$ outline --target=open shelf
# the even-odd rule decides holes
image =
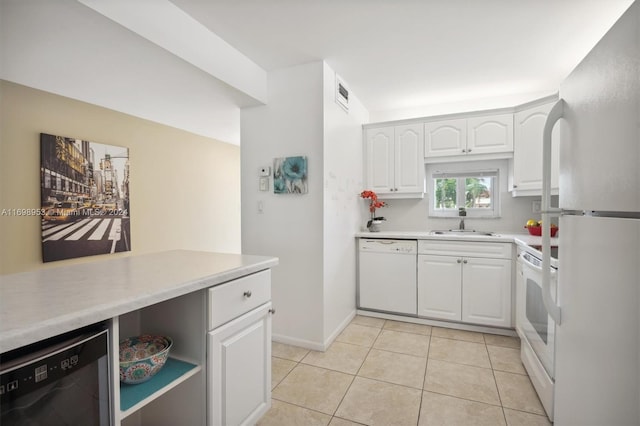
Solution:
[[[201,366],[173,358],[169,357],[164,366],[154,377],[145,382],[137,384],[128,384],[120,383],[120,402],[121,418],[124,418],[133,413],[142,407],[202,370]]]

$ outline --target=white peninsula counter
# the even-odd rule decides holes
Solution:
[[[212,408],[222,396],[211,389],[220,389],[213,379],[233,380],[234,371],[224,371],[224,365],[209,366],[208,356],[214,352],[213,341],[219,344],[221,336],[227,338],[238,324],[256,324],[264,330],[259,347],[252,347],[248,357],[251,362],[270,363],[271,303],[271,280],[270,269],[278,264],[278,258],[272,257],[177,250],[44,269],[28,272],[0,276],[0,354],[89,325],[103,322],[109,328],[111,345],[113,420],[115,425],[161,424],[178,424],[185,421],[195,424],[215,424],[225,419],[216,418],[220,413]],[[126,337],[145,333],[170,335],[174,343],[170,355],[179,363],[186,362],[192,366],[187,373],[170,383],[151,390],[147,394],[130,399],[126,386],[118,386],[118,341]],[[258,416],[270,406],[270,383],[265,384],[264,403],[248,416]],[[266,368],[261,377],[257,377],[252,385],[270,380],[270,369]],[[169,392],[180,384],[180,391]],[[183,408],[189,403],[189,411]]]

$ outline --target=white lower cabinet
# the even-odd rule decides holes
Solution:
[[[504,327],[511,327],[511,243],[485,243],[421,240],[418,249],[418,316],[484,325]]]
[[[271,407],[271,314],[271,303],[268,303],[210,332],[208,338],[208,381],[209,385],[208,422],[209,426],[218,426],[253,425]]]
[[[464,258],[463,263],[462,296],[462,322],[507,327],[511,327],[511,260],[503,259],[477,258]]]
[[[213,288],[208,290],[208,326],[209,330],[207,338],[207,425],[212,426],[226,426],[253,425],[271,407],[271,320],[270,271],[266,270]]]
[[[253,425],[271,407],[271,301],[270,270],[263,270],[216,286],[191,293],[114,318],[112,328],[115,340],[143,333],[169,335],[174,341],[168,362],[157,376],[169,376],[169,378],[155,377],[143,384],[119,386],[114,396],[121,401],[115,415],[115,424],[125,426],[158,425],[199,425],[222,426]]]
[[[418,315],[426,317],[457,321],[461,320],[461,285],[462,271],[459,258],[447,256],[418,255]]]

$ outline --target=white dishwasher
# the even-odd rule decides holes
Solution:
[[[400,240],[369,238],[359,238],[358,308],[373,310],[417,315],[417,240]]]

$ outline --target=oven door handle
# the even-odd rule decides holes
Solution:
[[[545,123],[543,131],[543,180],[541,205],[543,226],[542,227],[542,295],[545,308],[558,327],[561,323],[561,309],[556,303],[551,296],[550,289],[550,282],[551,278],[550,269],[550,252],[551,248],[550,239],[550,232],[551,218],[560,216],[561,209],[556,208],[552,208],[550,204],[551,196],[551,167],[552,145],[552,133],[554,125],[563,117],[564,109],[564,102],[561,98],[552,108]]]

